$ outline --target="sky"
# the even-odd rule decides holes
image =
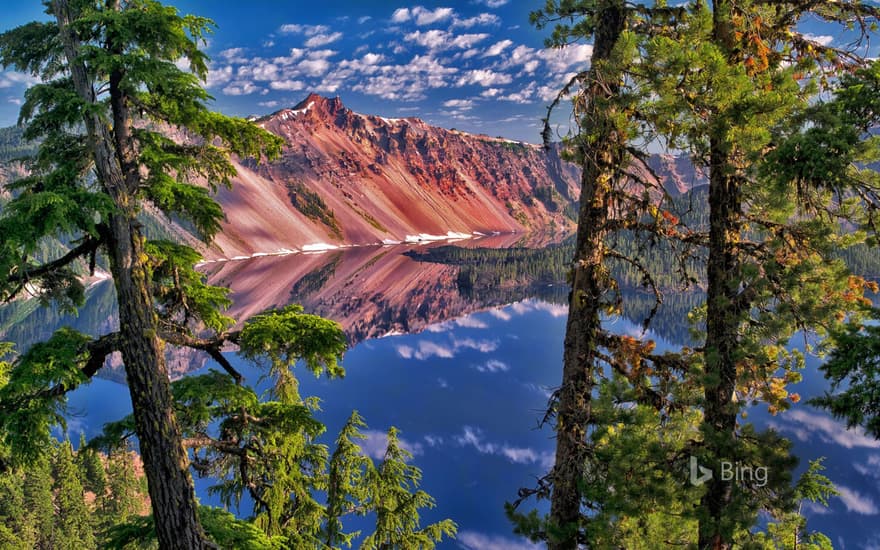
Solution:
[[[592,46],[577,43],[560,50],[547,50],[543,44],[551,29],[537,30],[529,22],[529,12],[544,4],[539,0],[476,0],[409,3],[397,1],[332,0],[314,1],[210,1],[180,0],[169,2],[182,12],[210,17],[218,24],[205,49],[212,60],[207,86],[214,99],[213,108],[227,114],[244,116],[265,114],[296,105],[312,91],[328,97],[339,96],[345,105],[358,112],[391,117],[419,117],[433,125],[536,143],[540,141],[540,121],[554,95],[573,74],[588,67]],[[0,126],[14,125],[24,90],[35,80],[18,72],[0,71]],[[8,3],[0,16],[0,30],[6,30],[34,19],[45,18],[38,1]]]

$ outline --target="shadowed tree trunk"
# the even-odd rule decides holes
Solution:
[[[613,100],[619,89],[619,72],[607,66],[607,61],[625,26],[626,12],[624,1],[601,2],[602,7],[598,9],[592,63],[583,99],[581,125],[585,130],[579,138],[578,151],[583,168],[577,238],[564,348],[563,373],[556,410],[556,432],[557,442],[555,464],[552,474],[553,485],[550,520],[560,531],[560,536],[550,538],[548,545],[549,550],[576,549],[581,515],[581,492],[579,488],[588,456],[587,435],[591,417],[591,394],[594,384],[594,372],[603,295],[608,289],[609,276],[605,264],[605,238],[608,232],[608,220],[611,213],[611,191],[620,174],[625,157],[623,139],[613,119]]]

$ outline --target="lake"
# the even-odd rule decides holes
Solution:
[[[352,344],[343,361],[347,374],[343,380],[317,380],[305,371],[299,372],[302,394],[320,397],[323,409],[316,416],[329,427],[324,441],[329,444],[352,410],[357,409],[369,424],[364,452],[378,458],[384,450],[384,432],[392,425],[399,428],[405,445],[414,455],[414,463],[424,471],[422,488],[436,498],[437,508],[423,513],[423,524],[449,516],[460,526],[458,539],[440,546],[446,548],[519,550],[538,547],[513,536],[502,505],[516,498],[518,488],[531,486],[552,464],[554,445],[551,430],[538,428],[549,394],[560,379],[566,290],[558,286],[511,283],[464,292],[455,266],[418,262],[403,253],[424,249],[417,246],[360,248],[209,264],[203,266],[213,283],[233,288],[232,317],[243,318],[270,307],[299,301],[310,311],[340,321]],[[877,526],[880,497],[880,442],[845,427],[821,412],[801,404],[774,418],[757,406],[748,418],[760,427],[774,427],[792,439],[803,470],[808,460],[825,455],[826,472],[843,494],[831,500],[830,508],[808,507],[809,528],[825,532],[838,548],[880,547],[880,530]],[[77,319],[39,310],[23,321],[0,315],[0,337],[28,342],[45,336],[57,323],[70,323],[82,330],[110,331],[114,322],[111,282],[103,281],[89,289],[89,304]],[[105,368],[100,378],[70,394],[70,431],[75,439],[81,430],[89,437],[98,433],[102,424],[126,414],[131,406],[117,369]],[[687,331],[679,321],[696,298],[681,295],[658,315],[654,336],[660,349],[674,345]],[[806,399],[822,392],[825,384],[812,357],[803,381],[793,389]],[[176,376],[212,367],[204,358],[176,356],[170,365]],[[618,332],[638,335],[638,316],[606,320]],[[230,351],[228,357],[255,383],[260,374]],[[511,244],[502,237],[465,246]],[[206,483],[197,479],[197,488],[204,503]]]

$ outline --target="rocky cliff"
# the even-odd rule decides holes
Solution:
[[[226,257],[345,244],[357,245],[425,240],[438,236],[469,236],[475,233],[514,232],[534,234],[536,243],[549,241],[573,229],[572,217],[579,184],[576,168],[540,146],[433,127],[417,118],[391,119],[354,113],[339,101],[312,94],[292,109],[283,109],[256,122],[287,141],[281,158],[270,163],[240,162],[234,187],[218,194],[228,218],[210,256]]]

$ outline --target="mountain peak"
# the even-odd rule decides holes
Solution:
[[[316,107],[321,111],[328,113],[333,114],[345,108],[339,96],[331,99],[316,93],[312,92],[292,109],[298,111],[306,111]]]

